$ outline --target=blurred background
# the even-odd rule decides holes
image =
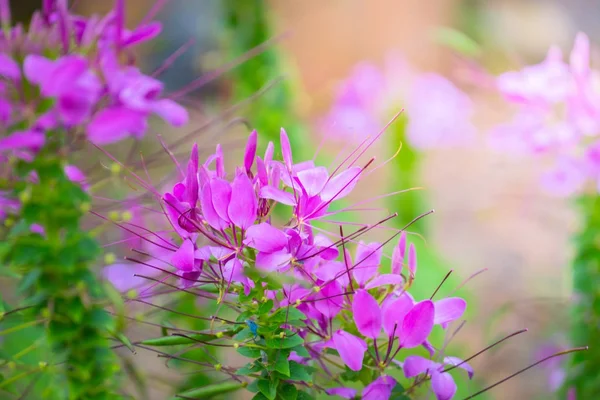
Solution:
[[[525,327],[531,331],[472,361],[480,387],[490,384],[535,361],[546,343],[563,344],[567,326],[566,306],[568,302],[570,282],[568,266],[571,255],[569,238],[578,223],[567,202],[544,194],[536,183],[541,166],[537,160],[496,153],[486,145],[486,131],[509,114],[493,93],[475,82],[473,71],[483,70],[496,73],[541,61],[550,45],[557,44],[568,53],[577,30],[586,32],[594,42],[600,34],[600,3],[589,0],[437,0],[433,3],[416,0],[307,0],[300,2],[276,0],[261,3],[260,11],[278,40],[272,47],[279,54],[280,71],[268,78],[283,77],[293,99],[285,106],[304,129],[288,131],[310,156],[324,136],[319,122],[330,108],[340,82],[350,74],[357,63],[367,61],[383,68],[388,54],[400,54],[414,71],[440,73],[469,95],[474,104],[474,121],[478,134],[472,145],[458,148],[435,148],[423,152],[419,184],[436,213],[429,217],[425,248],[434,249],[462,280],[486,267],[487,271],[467,284],[470,300],[468,321],[455,340],[461,344],[461,356],[467,357],[503,335]],[[171,92],[227,63],[253,46],[234,46],[225,32],[227,10],[235,1],[193,0],[171,0],[157,16],[165,24],[163,38],[141,53],[148,71],[159,67],[166,58],[192,38],[195,42],[162,76]],[[235,102],[236,87],[230,81],[235,69],[190,94],[188,101],[198,127]],[[490,399],[552,399],[548,391],[549,368],[535,368],[487,394]],[[401,189],[393,187],[398,173],[390,166],[369,177],[367,187],[371,194]],[[234,143],[248,132],[241,125],[202,137],[202,144],[210,148],[225,135],[231,139],[232,152],[240,148]],[[128,0],[128,18],[138,22],[154,4],[155,0]],[[176,372],[158,367],[153,398],[166,398],[159,382],[178,378]],[[18,18],[24,19],[40,2],[15,0],[10,3]],[[75,5],[85,14],[108,9],[111,2],[79,1]],[[374,149],[381,152],[381,161],[390,156],[386,145]],[[401,100],[388,107],[399,110],[406,106]],[[451,33],[458,31],[470,39],[457,38]],[[273,121],[274,126],[286,126],[288,121]],[[421,263],[420,270],[436,267]],[[397,161],[402,164],[404,155],[401,150]],[[331,145],[324,153],[335,154]],[[279,132],[265,132],[272,138]],[[244,108],[234,114],[244,116]]]

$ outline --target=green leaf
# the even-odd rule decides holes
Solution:
[[[303,346],[298,346],[291,348],[290,352],[291,351],[295,351],[298,356],[306,358],[310,357],[310,354],[307,349]]]
[[[274,400],[277,394],[277,387],[279,382],[277,381],[272,381],[264,379],[260,379],[259,381],[258,379],[258,388],[261,394],[262,393],[267,399],[271,400]]]
[[[123,333],[119,332],[118,331],[115,335],[115,337],[125,345],[131,352],[135,352],[135,350],[130,340]]]
[[[180,392],[180,396],[172,400],[181,400],[181,396],[185,398],[202,399],[208,399],[215,396],[219,395],[233,392],[238,390],[244,387],[243,383],[235,382],[224,382],[221,383],[204,386],[200,388],[194,389],[181,393]]]
[[[42,273],[42,270],[39,268],[35,268],[26,275],[25,276],[21,281],[18,286],[18,290],[19,292],[23,292],[30,288],[34,283],[38,280]]]
[[[294,307],[287,307],[278,309],[270,318],[270,322],[274,322],[282,323],[287,322],[305,320],[307,319],[306,315]]]
[[[472,39],[462,32],[451,28],[444,27],[438,29],[435,36],[436,40],[441,44],[457,52],[466,56],[474,57],[478,56],[481,52],[480,46]]]
[[[273,300],[270,299],[268,300],[259,306],[258,310],[258,314],[260,315],[264,315],[271,311],[271,308],[272,310],[274,304]]]
[[[250,362],[236,371],[236,374],[241,375],[248,375],[262,371],[263,367],[262,366],[259,362]]]
[[[251,399],[254,400],[268,400],[268,398],[263,395],[263,394],[259,392],[260,393],[258,393]]]
[[[250,329],[251,328],[245,328],[233,336],[233,339],[237,341],[243,341],[254,338],[254,335]]]
[[[289,333],[290,336],[285,336],[283,339],[277,336],[267,339],[266,340],[267,347],[277,349],[284,349],[291,348],[302,345],[304,342],[303,338],[298,335],[299,334]],[[292,331],[286,331],[286,335],[287,334]]]
[[[288,355],[282,352],[277,355],[277,359],[275,361],[274,365],[272,365],[272,369],[282,374],[286,377],[290,377],[290,371],[289,360],[287,359]]]
[[[244,346],[240,346],[237,350],[237,352],[241,355],[245,357],[252,358],[257,358],[261,356],[260,349],[253,347]]]
[[[298,391],[295,385],[287,383],[282,383],[278,389],[278,393],[279,397],[283,400],[296,400],[298,396]]]
[[[307,393],[304,391],[300,391],[299,390],[298,395],[296,400],[315,400],[315,398],[311,395]]]
[[[309,383],[312,382],[312,376],[307,372],[307,367],[294,361],[289,361],[290,375],[290,380],[295,381],[301,381]]]

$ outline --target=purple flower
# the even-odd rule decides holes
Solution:
[[[423,373],[431,375],[431,381],[432,389],[438,400],[448,400],[452,399],[457,389],[456,385],[453,378],[448,372],[444,372],[444,368],[456,366],[466,371],[471,379],[473,375],[473,371],[470,365],[455,357],[445,357],[442,364],[419,356],[408,356],[404,362],[402,367],[406,378],[412,378]]]
[[[366,343],[361,339],[342,330],[337,330],[332,337],[333,346],[338,352],[343,361],[351,370],[358,371],[362,370],[362,366],[364,355],[367,349]]]
[[[381,376],[364,388],[362,395],[362,400],[387,400],[391,397],[392,391],[398,382],[393,378],[386,375]]]

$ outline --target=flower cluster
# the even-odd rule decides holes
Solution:
[[[471,121],[474,107],[470,98],[451,82],[442,76],[434,73],[417,73],[411,70],[404,60],[397,56],[390,56],[383,71],[370,63],[361,63],[356,66],[347,79],[343,81],[336,94],[332,108],[322,123],[326,133],[334,132],[337,136],[347,137],[351,131],[359,141],[379,128],[382,120],[391,108],[397,108],[399,104],[405,108],[409,120],[406,134],[411,145],[420,149],[465,145],[474,138],[476,130]]]
[[[172,125],[181,126],[188,122],[188,112],[173,100],[161,97],[163,84],[154,77],[146,75],[135,65],[132,51],[134,46],[152,39],[160,33],[161,25],[156,22],[143,23],[132,31],[124,27],[124,0],[117,0],[114,9],[105,16],[82,17],[71,13],[66,0],[44,0],[42,10],[35,12],[27,29],[21,25],[11,26],[9,1],[0,0],[1,30],[0,39],[0,163],[6,163],[11,157],[27,161],[50,140],[70,150],[84,138],[98,145],[112,143],[130,136],[139,138],[146,132],[149,118],[153,113]],[[19,202],[3,192],[0,196],[0,219],[19,208]],[[64,171],[72,181],[83,182],[86,177],[73,166],[67,166]],[[8,169],[1,174],[9,173],[8,181],[12,172]]]
[[[43,145],[46,133],[58,130],[66,131],[74,136],[83,135],[96,144],[112,143],[129,136],[140,137],[146,132],[148,116],[156,114],[172,125],[182,126],[188,119],[186,110],[170,99],[161,97],[163,83],[141,72],[133,62],[132,47],[152,39],[160,33],[161,25],[156,22],[145,23],[131,31],[124,27],[124,0],[118,0],[113,11],[102,17],[94,16],[88,18],[71,14],[66,0],[43,1],[43,9],[34,14],[27,30],[21,25],[11,27],[8,0],[2,0],[0,4],[0,12],[3,16],[3,33],[0,43],[0,75],[4,78],[0,87],[0,121],[4,134],[0,141],[0,150],[34,151]]]
[[[590,45],[588,37],[580,32],[577,36],[568,62],[564,61],[560,49],[552,47],[549,51],[545,60],[537,65],[528,66],[519,71],[506,72],[497,77],[496,81],[498,90],[508,102],[516,107],[517,111],[512,121],[495,127],[491,133],[492,144],[501,149],[537,154],[549,154],[555,159],[555,166],[541,178],[543,186],[551,192],[560,195],[569,195],[583,190],[587,183],[591,181],[596,185],[596,190],[600,190],[600,143],[596,138],[600,131],[600,116],[598,82],[599,72],[590,68]]]
[[[281,150],[283,161],[273,160],[274,146],[270,142],[263,158],[257,155],[257,132],[250,134],[242,165],[231,175],[226,174],[224,156],[221,147],[202,164],[194,147],[184,175],[161,199],[165,214],[173,228],[178,244],[165,240],[163,248],[170,250],[170,264],[175,268],[185,290],[205,291],[212,286],[218,289],[217,303],[227,304],[240,313],[237,320],[247,325],[246,329],[214,337],[240,349],[249,346],[242,354],[261,357],[240,370],[239,375],[264,372],[258,382],[258,390],[272,394],[262,381],[271,379],[269,385],[285,390],[283,381],[295,380],[290,374],[290,369],[317,365],[321,371],[331,377],[330,382],[315,383],[313,387],[332,395],[354,398],[357,390],[345,385],[330,368],[341,368],[350,376],[352,372],[364,370],[371,380],[362,393],[362,399],[388,399],[398,383],[394,377],[401,368],[406,378],[416,378],[408,391],[431,379],[432,388],[438,399],[452,399],[457,386],[445,367],[459,366],[472,373],[469,365],[453,357],[444,357],[428,339],[436,324],[443,329],[463,315],[467,304],[462,298],[454,297],[433,301],[429,299],[417,301],[407,292],[417,273],[417,257],[414,245],[407,246],[406,234],[402,231],[393,252],[390,273],[381,273],[383,244],[358,242],[353,257],[346,247],[369,228],[363,228],[347,236],[330,234],[316,227],[317,221],[332,214],[330,204],[350,194],[366,168],[352,165],[358,160],[348,159],[331,173],[310,161],[294,163],[287,133],[281,131]],[[284,226],[277,226],[272,211],[276,206],[288,210],[289,220]],[[282,354],[286,354],[285,367],[274,361],[279,376],[263,365]],[[422,347],[429,352],[431,359],[409,356],[410,349]],[[332,351],[340,357],[344,367],[325,356]],[[314,384],[306,375],[299,381]],[[254,354],[254,345],[265,350]]]

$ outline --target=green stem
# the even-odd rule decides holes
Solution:
[[[52,351],[52,360],[40,360],[51,364],[60,364],[67,383],[53,382],[61,398],[72,400],[99,400],[120,398],[116,393],[119,365],[107,339],[107,333],[115,331],[114,319],[104,310],[105,293],[101,283],[90,269],[100,253],[99,246],[89,233],[82,229],[80,223],[89,208],[90,196],[66,177],[59,144],[50,138],[47,144],[31,163],[21,162],[16,168],[27,183],[16,188],[16,193],[23,203],[15,224],[8,236],[9,248],[2,261],[24,275],[18,288],[27,297],[25,301],[35,306],[26,315],[34,319],[18,327],[6,329],[3,334],[13,332],[17,329],[47,321],[44,331],[45,339]],[[44,235],[31,232],[30,226],[35,223],[44,227]],[[39,179],[33,180],[24,178],[35,171]]]
[[[224,394],[234,392],[248,386],[244,383],[234,382],[224,382],[222,383],[214,384],[191,390],[181,393],[171,400],[192,399],[208,399],[215,396]]]
[[[600,394],[600,381],[597,377],[600,366],[600,349],[598,345],[600,341],[600,195],[582,197],[579,201],[583,225],[581,231],[577,237],[577,248],[573,266],[573,292],[574,302],[572,308],[571,346],[590,346],[588,352],[575,353],[572,358],[566,389],[575,388],[577,399],[597,398]]]

